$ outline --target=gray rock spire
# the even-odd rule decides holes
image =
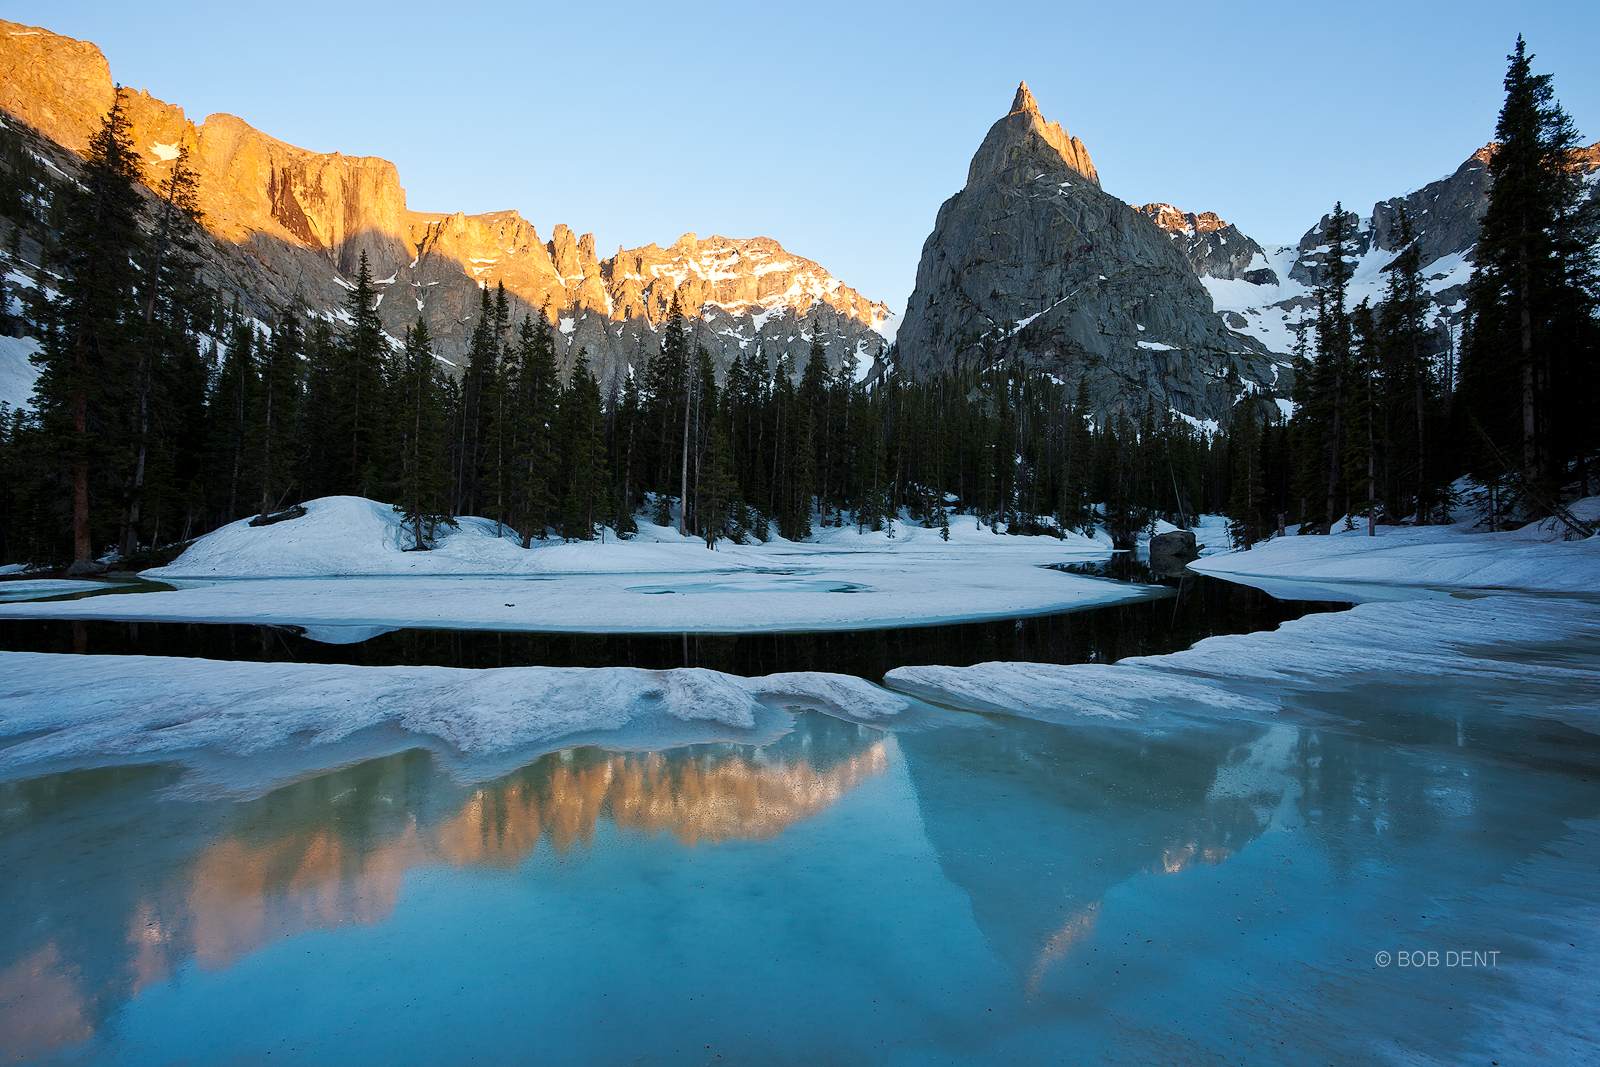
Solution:
[[[1234,332],[1213,312],[1212,303],[1181,248],[1151,220],[1103,190],[1084,144],[1041,115],[1035,98],[1023,83],[1008,113],[992,126],[971,162],[966,187],[943,204],[923,250],[915,287],[899,331],[896,361],[914,374],[987,366],[1013,358],[1042,368],[1071,385],[1086,379],[1096,412],[1138,414],[1169,409],[1199,419],[1226,420],[1243,381],[1288,395],[1289,370],[1256,340]]]

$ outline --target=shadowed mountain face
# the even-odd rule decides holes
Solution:
[[[1020,359],[1071,383],[1086,378],[1094,407],[1100,413],[1173,410],[1200,419],[1223,419],[1242,389],[1258,386],[1288,392],[1288,368],[1256,341],[1232,332],[1217,315],[1183,249],[1149,218],[1102,190],[1084,145],[1042,115],[1024,83],[1007,115],[993,125],[970,165],[967,187],[944,203],[922,253],[916,285],[898,334],[897,362],[914,373],[929,373]]]
[[[836,366],[851,358],[870,365],[893,335],[890,311],[839,282],[817,263],[789,254],[774,240],[683,237],[666,250],[653,244],[600,259],[591,238],[558,225],[547,241],[514,210],[473,216],[410,211],[394,164],[384,159],[310,152],[271,138],[231,115],[217,114],[196,125],[180,109],[143,93],[127,93],[123,104],[151,187],[165,180],[180,149],[187,148],[211,242],[205,278],[268,322],[294,300],[316,315],[336,317],[363,252],[384,296],[377,309],[387,331],[396,338],[420,316],[426,319],[440,357],[460,364],[478,313],[480,287],[505,284],[514,318],[546,311],[567,367],[585,347],[601,381],[653,352],[675,294],[685,312],[692,342],[706,346],[720,370],[737,356],[763,352],[770,364],[785,353],[802,365],[814,331],[820,333]],[[115,97],[107,60],[93,44],[0,20],[0,106],[8,126],[28,126],[32,151],[69,175]]]
[[[1432,357],[1445,357],[1464,324],[1467,286],[1473,266],[1480,219],[1487,208],[1492,180],[1487,167],[1497,146],[1490,144],[1473,153],[1452,173],[1411,192],[1374,203],[1367,214],[1347,210],[1347,256],[1354,272],[1348,303],[1381,299],[1386,282],[1385,268],[1405,247],[1401,216],[1408,216],[1419,251],[1425,288],[1432,303],[1433,331],[1427,352]],[[1283,354],[1293,349],[1296,326],[1314,319],[1316,304],[1314,292],[1330,252],[1327,234],[1333,215],[1325,213],[1294,246],[1264,246],[1209,212],[1196,214],[1165,204],[1150,204],[1138,209],[1158,224],[1184,253],[1231,328],[1251,332],[1275,351]],[[1591,203],[1600,203],[1600,144],[1578,150],[1570,163],[1586,182]]]
[[[1198,276],[1228,280],[1243,279],[1258,284],[1277,284],[1277,276],[1271,269],[1254,264],[1255,256],[1265,254],[1261,245],[1212,212],[1185,212],[1166,203],[1152,203],[1136,209],[1157,224],[1174,242],[1182,245],[1185,255]]]

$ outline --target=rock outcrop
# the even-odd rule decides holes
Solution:
[[[1101,414],[1172,410],[1195,419],[1224,419],[1238,396],[1250,388],[1289,389],[1288,365],[1255,340],[1235,333],[1215,314],[1185,250],[1151,219],[1102,190],[1086,148],[1058,125],[1045,120],[1024,83],[1007,115],[993,125],[972,161],[966,187],[944,203],[923,250],[915,287],[897,337],[897,364],[916,374],[981,366],[1016,358],[1070,382],[1086,379],[1094,406]]]
[[[1242,279],[1257,284],[1278,284],[1277,274],[1265,264],[1265,252],[1260,244],[1211,212],[1196,213],[1183,211],[1169,204],[1156,203],[1141,206],[1136,209],[1157,224],[1183,251],[1197,275],[1227,280]]]
[[[387,331],[397,338],[419,315],[427,320],[441,358],[460,364],[477,315],[480,288],[504,283],[517,321],[524,314],[548,314],[568,366],[583,347],[603,381],[654,351],[674,294],[680,300],[693,341],[706,346],[721,369],[739,354],[760,352],[771,365],[783,354],[803,363],[812,335],[821,332],[835,365],[853,360],[869,365],[887,348],[895,319],[884,304],[872,302],[770,239],[683,238],[665,250],[654,244],[598,259],[592,238],[558,225],[547,242],[514,210],[473,216],[411,212],[396,167],[386,159],[310,152],[274,139],[234,116],[216,113],[197,126],[181,110],[141,92],[123,96],[131,135],[145,162],[147,184],[159,186],[183,147],[198,178],[198,198],[211,237],[205,279],[269,323],[292,303],[312,315],[335,318],[363,253],[384,295],[377,309]],[[0,21],[0,109],[40,138],[29,150],[48,157],[53,144],[81,156],[115,98],[111,70],[97,47],[43,29]],[[58,157],[52,165],[70,173],[75,161]]]

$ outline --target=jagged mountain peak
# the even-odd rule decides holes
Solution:
[[[1170,233],[1180,232],[1191,236],[1198,233],[1206,233],[1232,225],[1221,219],[1213,212],[1188,212],[1167,203],[1150,203],[1134,208]]]
[[[1051,170],[1063,164],[1097,187],[1100,182],[1087,149],[1079,139],[1070,135],[1059,123],[1045,120],[1027,84],[1023,81],[1019,86],[1010,111],[992,126],[971,162],[967,183],[971,187],[995,180],[1008,171],[1035,166]]]
[[[1031,93],[1022,85],[1012,112],[993,125],[973,160],[966,186],[941,206],[919,262],[916,285],[897,333],[897,363],[914,375],[986,367],[1011,359],[1039,367],[1067,384],[1086,383],[1094,410],[1101,417],[1174,411],[1197,422],[1224,420],[1241,395],[1290,387],[1287,365],[1255,340],[1233,333],[1215,313],[1178,236],[1103,190],[1082,143],[1042,116]],[[1255,246],[1212,215],[1193,223],[1225,255],[1254,254]],[[1168,208],[1174,221],[1185,213]]]
[[[341,316],[350,279],[363,253],[382,294],[377,310],[386,330],[396,339],[420,316],[427,320],[439,358],[454,365],[467,350],[483,287],[505,286],[514,318],[543,312],[557,329],[558,349],[568,359],[584,348],[602,379],[620,374],[655,347],[654,335],[677,296],[697,344],[705,344],[719,369],[740,354],[803,362],[812,336],[823,336],[834,362],[872,363],[890,342],[897,318],[808,260],[789,254],[772,238],[733,239],[685,234],[664,250],[652,245],[600,259],[593,236],[558,222],[546,242],[519,212],[418,212],[410,209],[394,163],[378,158],[311,152],[272,138],[235,116],[218,112],[196,126],[179,108],[139,92],[124,100],[131,139],[144,158],[147,182],[158,183],[182,147],[188,147],[212,244],[206,256],[209,283],[238,297],[251,314],[269,323],[290,304],[323,318]],[[116,93],[105,56],[94,44],[0,20],[0,124],[38,138],[42,153],[83,153]],[[65,156],[52,164],[64,179],[78,164]]]
[[[1037,102],[1024,80],[1019,85],[1017,92],[1011,107],[1011,114],[1024,113],[1038,115],[1039,111]]]

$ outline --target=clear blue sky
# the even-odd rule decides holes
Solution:
[[[601,252],[697,233],[773,237],[867,294],[902,310],[939,203],[962,186],[970,156],[1026,78],[1045,114],[1085,141],[1108,191],[1133,203],[1167,201],[1189,210],[1213,210],[1262,242],[1292,242],[1338,199],[1360,210],[1450,172],[1493,133],[1507,54],[1521,31],[1588,142],[1600,137],[1600,3],[1387,3],[736,4],[616,3],[513,4],[230,2],[3,0],[4,17],[98,43],[119,81],[183,107],[192,119],[230,111],[275,137],[310,149],[387,157],[397,163],[412,208],[431,211],[519,209],[547,239],[556,221],[595,235]]]

